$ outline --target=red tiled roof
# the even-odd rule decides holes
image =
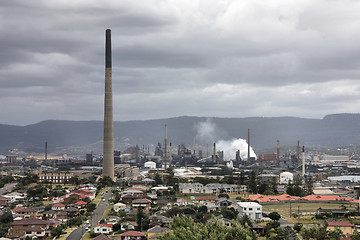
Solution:
[[[75,205],[86,205],[87,203],[83,201],[79,201],[75,203],[73,204]]]
[[[259,198],[263,198],[264,196],[260,194],[254,194],[256,195],[251,195],[246,199],[252,200],[250,201],[255,201],[259,199]]]
[[[350,199],[336,195],[309,195],[302,198],[300,198],[304,200],[315,201],[351,201]]]
[[[16,207],[13,209],[11,210],[15,212],[20,211],[26,208],[19,206],[17,207]]]
[[[141,232],[137,231],[129,231],[125,232],[119,235],[122,236],[138,236],[143,237],[141,236],[145,237],[145,234]]]
[[[199,196],[201,197],[197,197],[196,200],[199,201],[213,201],[217,199],[217,197],[215,196]]]
[[[101,226],[105,226],[111,228],[112,228],[113,225],[112,224],[108,224],[102,223],[103,224],[99,224],[94,227]]]
[[[65,207],[65,205],[60,203],[56,203],[58,204],[55,204],[51,207]]]
[[[336,227],[334,226],[345,227],[354,227],[355,225],[349,222],[345,221],[333,221],[335,222],[330,222],[329,221],[328,226],[332,226]]]

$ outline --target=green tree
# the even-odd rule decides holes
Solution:
[[[245,174],[242,170],[239,177],[239,185],[245,185],[245,181],[246,177],[245,179]]]
[[[114,185],[114,181],[108,176],[105,176],[99,181],[100,185],[101,185],[110,187]]]
[[[154,175],[155,184],[158,185],[162,185],[163,183],[163,182],[160,175],[157,173]]]
[[[360,240],[360,235],[358,231],[356,229],[351,236],[351,240]]]
[[[61,234],[63,230],[63,226],[61,225],[57,226],[57,227],[52,229],[51,232],[51,236],[54,237],[59,237]]]
[[[316,239],[317,240],[325,240],[327,236],[327,230],[326,232],[327,224],[322,225],[318,224],[318,225],[313,226],[305,228],[305,227],[301,230],[300,234],[304,240]]]
[[[268,217],[273,220],[276,221],[278,221],[281,217],[279,213],[277,212],[272,212],[270,213],[269,213]]]
[[[303,224],[301,223],[295,223],[293,228],[296,232],[300,232],[303,226]]]
[[[232,220],[237,218],[238,212],[238,211],[233,208],[234,207],[228,208],[224,207],[220,209],[222,210],[220,211],[224,218],[226,218]]]
[[[257,175],[255,171],[252,171],[250,174],[248,183],[248,187],[251,192],[255,194],[258,193],[257,184]]]
[[[142,207],[139,207],[137,213],[136,217],[136,221],[138,225],[138,231],[140,231],[147,230],[149,226],[148,227],[149,223],[149,219],[148,216],[144,213]]]
[[[305,191],[307,195],[309,195],[313,194],[313,181],[311,177],[309,176],[308,175],[305,179]]]
[[[252,222],[248,215],[245,214],[243,217],[241,217],[239,221],[242,226],[245,227],[246,227],[246,225],[252,228],[253,224],[252,226]]]
[[[207,206],[205,205],[201,205],[203,206],[198,207],[198,212],[203,213],[207,213]]]
[[[229,199],[229,195],[225,193],[220,193],[218,196],[218,198],[225,198]]]
[[[233,221],[230,227],[225,225],[217,219],[213,218],[205,223],[201,223],[195,224],[193,219],[183,216],[181,217],[174,217],[173,221],[172,226],[173,231],[165,234],[159,238],[162,240],[200,240],[207,239],[230,240],[235,239],[250,240],[254,240],[258,238],[255,232],[248,228],[240,225],[239,222]]]
[[[11,212],[9,211],[7,211],[0,215],[0,237],[5,237],[8,230],[12,221],[13,221],[13,217]]]
[[[88,203],[86,207],[87,211],[89,212],[93,212],[96,208],[96,204],[94,203]]]

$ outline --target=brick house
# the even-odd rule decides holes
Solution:
[[[137,231],[130,231],[120,234],[120,239],[123,240],[144,240],[146,239],[146,235],[144,233]]]
[[[34,218],[30,218],[28,219],[24,219],[11,223],[8,232],[7,237],[10,238],[25,238],[27,237],[41,239],[49,239],[50,233],[49,227],[51,224],[50,222],[43,220]]]

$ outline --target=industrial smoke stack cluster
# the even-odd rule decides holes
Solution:
[[[107,28],[106,33],[105,56],[105,90],[104,113],[104,128],[103,151],[103,177],[107,176],[114,180],[114,148],[113,125],[113,108],[112,85],[112,67],[111,44],[111,30]]]

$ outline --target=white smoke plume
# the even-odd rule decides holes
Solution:
[[[236,151],[240,149],[240,156],[242,160],[244,160],[248,158],[248,145],[246,141],[246,140],[239,138],[240,139],[236,139],[229,141],[221,140],[216,143],[217,152],[218,151],[224,151],[224,160],[227,161],[234,160],[236,157]],[[250,147],[250,157],[255,157],[256,160],[258,158],[257,157],[251,146]]]
[[[200,142],[201,143],[211,143],[215,141],[217,134],[216,125],[209,119],[205,120],[207,121],[202,122],[198,122],[194,127],[196,131],[196,140]]]

